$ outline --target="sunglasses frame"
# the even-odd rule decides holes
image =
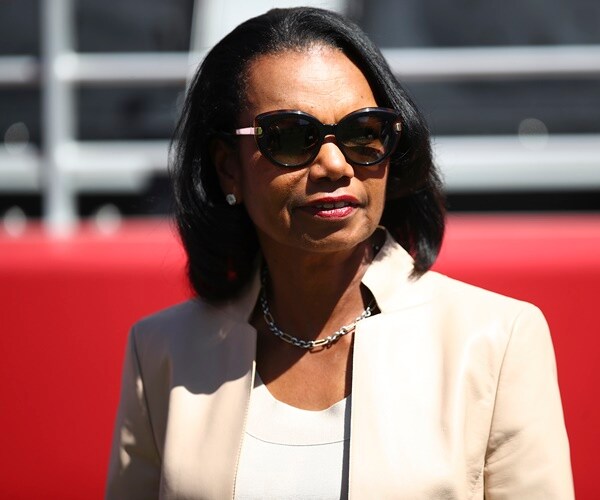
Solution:
[[[348,162],[353,165],[364,166],[371,166],[382,162],[394,152],[400,137],[401,128],[400,113],[393,109],[381,107],[365,107],[352,112],[340,119],[338,123],[330,124],[324,124],[312,115],[298,110],[284,109],[258,114],[254,120],[254,126],[235,129],[235,136],[254,135],[259,150],[269,161],[278,166],[288,168],[299,168],[312,163],[318,154],[327,137],[333,135],[336,140],[336,144]],[[391,119],[392,143],[382,157],[370,162],[359,162],[349,158],[344,145],[338,139],[336,133],[340,125],[362,115],[375,115],[384,116]],[[314,125],[319,134],[317,144],[308,159],[299,163],[284,163],[275,159],[263,142],[265,137],[263,132],[273,120],[279,118],[283,119],[291,117],[300,117]]]

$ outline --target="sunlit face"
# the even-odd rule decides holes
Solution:
[[[332,137],[326,140],[312,164],[298,168],[283,168],[272,163],[260,153],[253,136],[238,137],[238,155],[232,180],[222,180],[225,192],[234,191],[255,225],[263,252],[274,248],[284,252],[292,249],[310,252],[333,252],[352,249],[371,236],[379,223],[384,205],[388,165],[387,161],[371,166],[353,166],[348,163]],[[246,105],[239,119],[238,127],[251,127],[255,115],[275,110],[288,109],[301,110],[314,116],[325,124],[336,123],[347,114],[361,108],[378,106],[372,91],[362,72],[340,50],[324,47],[314,47],[301,52],[291,51],[260,57],[249,66],[246,93]]]

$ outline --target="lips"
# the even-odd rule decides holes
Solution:
[[[316,217],[327,219],[336,219],[348,217],[356,210],[359,205],[359,203],[357,199],[351,196],[341,196],[343,197],[327,198],[322,198],[314,201],[300,208],[303,210]]]
[[[344,201],[337,201],[339,202],[331,203],[325,203],[313,205],[315,208],[323,210],[328,210],[344,208],[345,207],[355,205],[350,202]]]

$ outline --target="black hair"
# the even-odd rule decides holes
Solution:
[[[444,198],[440,178],[432,159],[429,132],[420,113],[408,95],[395,78],[380,51],[361,29],[342,15],[323,9],[301,7],[286,9],[274,9],[241,24],[213,47],[199,67],[191,83],[172,144],[171,167],[175,196],[176,223],[188,257],[188,276],[195,293],[208,300],[232,299],[249,281],[254,272],[259,246],[254,226],[243,205],[230,206],[226,203],[211,156],[211,144],[220,134],[234,130],[245,99],[245,75],[251,62],[260,56],[289,50],[302,51],[313,46],[328,46],[339,49],[356,64],[369,82],[378,105],[398,110],[401,114],[402,130],[400,141],[390,160],[385,207],[381,222],[401,245],[410,252],[415,261],[413,276],[418,277],[431,267],[441,247],[445,223]]]

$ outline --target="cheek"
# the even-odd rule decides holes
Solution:
[[[370,203],[374,217],[380,218],[384,208],[386,199],[387,181],[387,166],[381,177],[377,178],[372,178],[367,181],[369,184],[369,193]]]
[[[243,171],[242,190],[245,206],[251,219],[258,228],[263,228],[289,224],[289,204],[293,187],[288,177],[278,168],[269,163],[265,164],[266,160],[260,157],[259,161],[247,163]]]
[[[262,158],[255,145],[252,138],[248,137],[240,146],[238,153],[238,163],[239,167],[238,186],[242,193],[244,204],[249,206],[258,200],[261,200],[263,196],[262,192],[268,186],[269,180],[266,176],[267,170],[262,163]]]

